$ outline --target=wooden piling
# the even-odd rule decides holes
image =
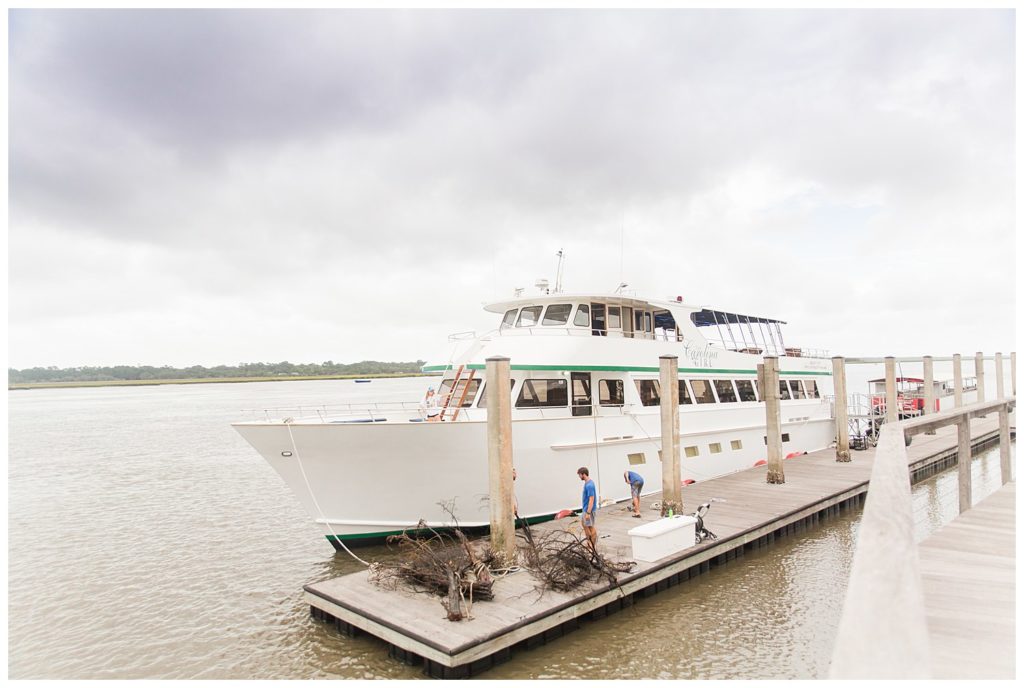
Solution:
[[[836,462],[851,462],[851,457],[849,441],[848,404],[845,369],[845,362],[843,357],[832,357],[835,406],[835,422],[837,434],[836,439]]]
[[[1011,351],[1010,355],[1011,377],[1011,394],[1016,397],[1016,353]]]
[[[999,411],[999,446],[1000,458],[1001,484],[1006,485],[1011,479],[1010,439],[1009,426],[1009,415],[1007,406],[1003,406]]]
[[[962,364],[961,355],[958,353],[953,355],[954,392],[954,407],[959,408],[963,406],[963,387]]]
[[[762,399],[765,403],[766,423],[767,458],[767,483],[772,484],[785,484],[783,465],[781,430],[779,373],[777,356],[765,356],[763,365],[758,366],[759,384],[762,391]]]
[[[927,415],[935,412],[934,405],[935,405],[934,384],[933,360],[932,356],[924,356],[923,361],[924,395],[925,393],[922,415]],[[925,433],[935,435],[935,430],[929,430]]]
[[[678,357],[674,355],[664,355],[659,357],[660,373],[660,401],[662,444],[662,486],[663,496],[661,510],[661,516],[667,516],[670,510],[677,514],[682,513],[683,505],[681,490],[680,437],[679,416],[679,392]]]
[[[898,421],[898,401],[896,385],[895,358],[888,355],[885,359],[885,387],[886,409],[885,418],[887,422],[894,423]]]
[[[969,510],[971,505],[971,456],[970,423],[969,419],[965,417],[957,423],[958,449],[957,453],[958,479],[959,514]]]
[[[513,505],[511,399],[509,392],[510,368],[510,358],[495,356],[486,359],[489,491],[491,544],[494,552],[505,557],[508,565],[514,564],[515,544],[515,530]]]

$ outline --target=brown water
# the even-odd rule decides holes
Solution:
[[[320,678],[421,678],[421,669],[389,660],[383,644],[367,637],[350,639],[310,618],[301,585],[362,568],[344,554],[335,554],[274,472],[229,426],[243,408],[401,398],[423,387],[423,380],[399,379],[356,385],[350,381],[326,381],[23,391],[9,393],[8,536],[8,669],[10,678],[291,679]],[[540,648],[519,653],[481,678],[819,678],[826,675],[860,516],[852,513],[832,520],[657,595]],[[957,515],[956,471],[948,471],[914,487],[919,540]],[[977,458],[973,465],[975,502],[1000,486],[997,449]],[[384,547],[360,550],[363,558],[387,558]]]

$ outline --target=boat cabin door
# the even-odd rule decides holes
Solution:
[[[591,303],[591,318],[592,334],[595,336],[607,336],[607,332],[606,309],[605,304],[597,303]]]
[[[622,312],[622,308],[619,306],[607,305],[607,326],[608,336],[623,337]]]
[[[589,416],[593,414],[591,386],[591,373],[585,373],[571,372],[572,400],[572,416]]]

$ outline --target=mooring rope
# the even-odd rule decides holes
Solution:
[[[309,482],[292,432],[290,423],[285,422],[293,449],[294,454],[298,464],[308,491],[316,508],[321,520],[326,524],[331,534],[334,538],[350,556],[367,567],[372,566],[370,564],[353,553],[344,543],[334,530],[331,524],[324,514],[317,500]]]

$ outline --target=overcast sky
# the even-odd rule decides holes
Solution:
[[[9,14],[9,365],[197,364],[431,359],[443,349],[448,333],[495,326],[480,304],[555,275],[558,249],[566,250],[565,290],[611,292],[622,280],[640,295],[683,296],[685,301],[788,321],[788,343],[853,355],[973,353],[1015,349],[1014,20],[1013,11],[533,11],[73,11],[29,10]]]

